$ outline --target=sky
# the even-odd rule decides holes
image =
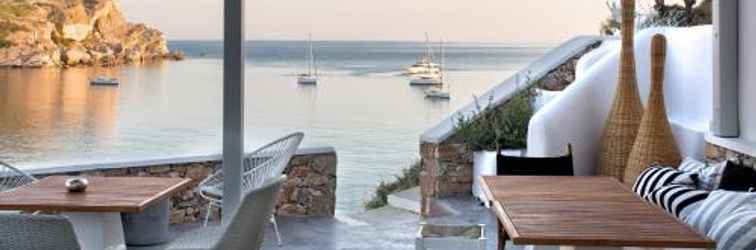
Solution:
[[[424,33],[429,32],[434,39],[441,37],[448,41],[461,42],[488,42],[514,44],[555,44],[577,35],[589,35],[598,34],[600,22],[609,15],[605,0],[246,0],[246,36],[248,40],[304,40],[310,32],[315,40],[366,40],[417,41],[424,40]],[[169,40],[222,40],[222,0],[120,0],[121,7],[130,21],[146,23],[161,29]]]

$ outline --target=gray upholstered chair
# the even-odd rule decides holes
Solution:
[[[264,146],[245,156],[242,172],[242,191],[247,191],[261,186],[263,182],[282,174],[292,156],[295,154],[304,137],[304,133],[293,133],[272,142]],[[222,170],[218,170],[200,183],[197,188],[200,196],[209,201],[205,216],[204,225],[206,226],[213,207],[221,207],[223,195],[223,174]],[[273,224],[279,246],[282,244],[280,235],[274,215],[270,217]]]
[[[286,176],[278,176],[280,177],[270,179],[261,186],[245,193],[238,208],[226,215],[230,217],[229,221],[218,226],[204,227],[191,231],[186,232],[169,245],[167,249],[174,250],[186,250],[190,249],[195,250],[204,249],[221,250],[249,250],[260,249],[264,236],[265,228],[273,212],[274,207],[277,201],[282,184],[286,180]]]
[[[22,214],[0,214],[0,249],[46,249],[69,250],[75,250],[80,249],[73,227],[67,219],[61,216],[38,215]]]
[[[37,179],[30,175],[4,162],[0,161],[0,192],[7,192],[30,183],[36,181]]]

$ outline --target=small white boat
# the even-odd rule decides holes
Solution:
[[[115,78],[112,78],[103,76],[99,76],[94,79],[90,80],[90,84],[93,85],[100,85],[115,86],[119,85],[119,80]]]
[[[297,76],[297,82],[300,84],[317,84],[318,82],[318,77],[314,75],[306,74],[301,74]]]
[[[435,88],[428,89],[430,90],[425,91],[426,98],[433,99],[450,99],[450,95],[448,92],[444,92],[443,90]]]
[[[438,74],[422,74],[424,75],[419,75],[415,77],[410,80],[410,85],[439,85],[443,84],[443,78]]]
[[[317,84],[319,79],[317,67],[315,60],[311,35],[308,36],[309,51],[308,56],[309,56],[308,65],[308,72],[297,75],[297,84],[306,84],[310,85]]]

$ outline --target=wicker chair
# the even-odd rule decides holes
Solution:
[[[8,192],[13,190],[17,188],[28,184],[37,180],[37,179],[30,175],[6,163],[0,161],[0,192]]]
[[[0,249],[46,249],[69,250],[76,250],[80,249],[72,224],[65,218],[61,216],[35,215],[23,214],[0,214]]]
[[[305,135],[301,133],[294,133],[279,139],[260,148],[246,156],[244,162],[242,171],[242,189],[243,193],[261,186],[265,181],[282,174],[290,159],[296,151]],[[222,170],[218,170],[200,183],[198,187],[198,194],[209,201],[205,217],[204,224],[206,226],[213,207],[221,207],[223,195],[223,174]],[[274,215],[270,217],[274,227],[279,245],[282,243]]]
[[[265,226],[273,212],[273,208],[277,202],[279,192],[287,176],[277,176],[279,177],[270,179],[259,187],[244,193],[241,203],[237,209],[229,213],[230,218],[229,223],[214,227],[205,227],[184,233],[170,244],[166,249],[176,250],[191,249],[196,250],[200,249],[227,250],[245,250],[260,249],[263,239],[265,230]]]

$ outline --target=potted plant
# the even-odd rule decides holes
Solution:
[[[498,106],[493,103],[492,97],[488,100],[489,104],[484,107],[481,106],[477,98],[475,98],[476,110],[474,114],[468,117],[461,116],[457,119],[455,139],[469,146],[473,153],[473,196],[485,201],[479,183],[480,176],[491,175],[496,175],[497,166],[496,161],[497,151],[509,155],[519,156],[523,154],[526,143],[528,123],[534,112],[532,105],[533,92],[529,89],[518,92],[508,101]]]

